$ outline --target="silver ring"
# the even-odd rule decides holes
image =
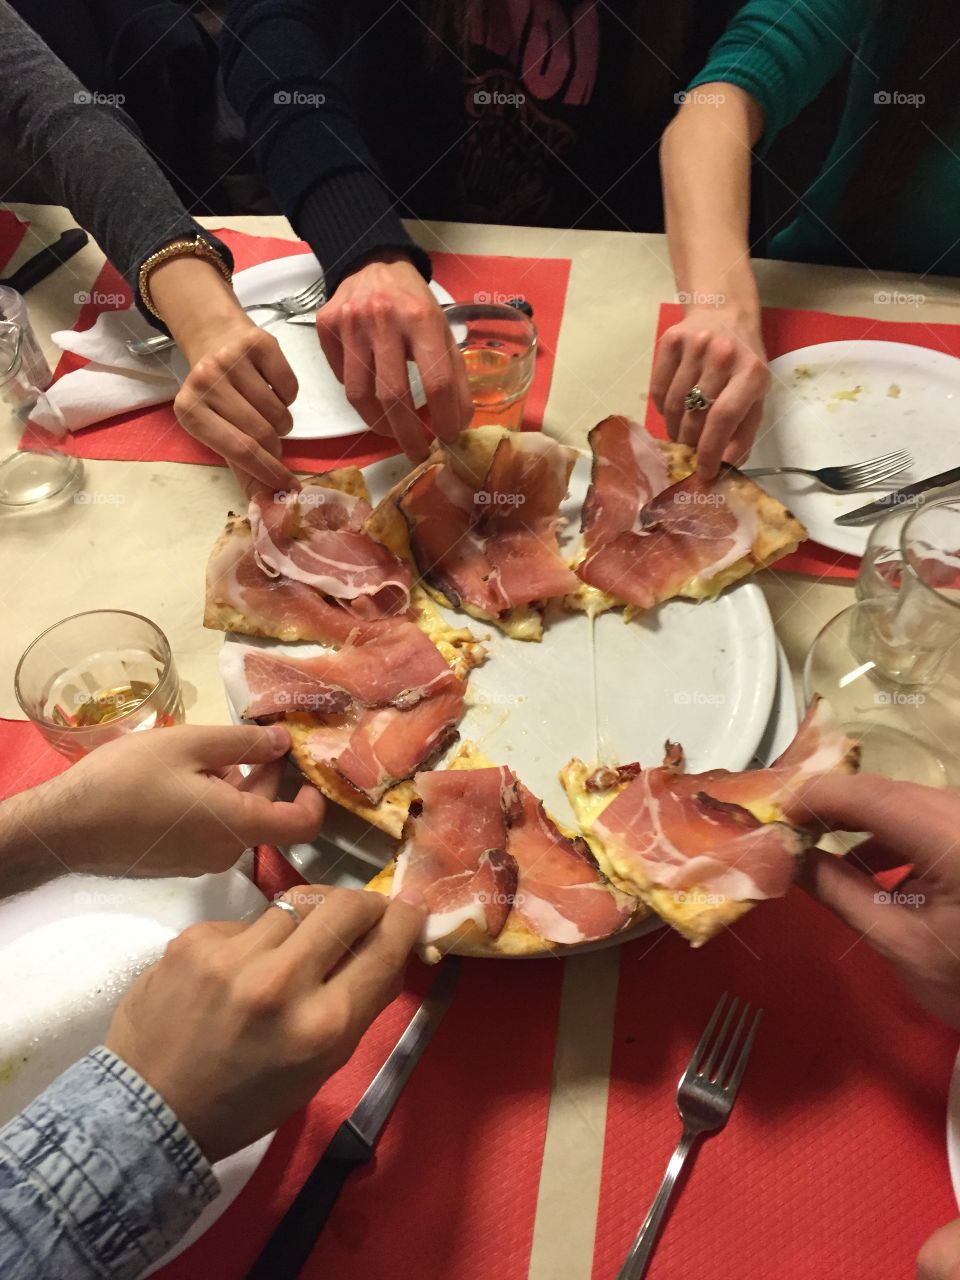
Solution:
[[[694,385],[684,398],[684,406],[686,410],[693,411],[706,411],[715,401],[705,395],[699,385]]]
[[[282,898],[277,898],[269,902],[265,910],[272,908],[280,909],[292,917],[295,925],[301,924],[303,919],[297,908],[290,902]]]

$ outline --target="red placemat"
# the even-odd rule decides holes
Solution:
[[[695,952],[669,931],[626,946],[622,952],[594,1269],[594,1280],[613,1280],[659,1184],[681,1131],[673,1102],[677,1081],[718,997],[725,990],[764,1008],[764,1018],[738,1100],[727,1128],[704,1143],[660,1242],[651,1272],[659,1280],[775,1277],[779,1280],[833,1280],[838,1277],[902,1280],[914,1273],[915,1252],[932,1231],[958,1215],[947,1170],[944,1133],[947,1092],[958,1037],[919,1011],[867,943],[795,888],[785,900],[764,903],[734,928]]]
[[[0,270],[6,267],[19,246],[29,227],[29,223],[20,219],[11,209],[0,209]]]
[[[48,744],[31,722],[6,719],[0,719],[0,800],[35,786],[64,771],[68,766],[68,762]]]
[[[871,340],[896,342],[925,347],[960,358],[960,326],[917,322],[895,322],[797,309],[765,308],[763,312],[763,333],[766,350],[770,359],[809,345],[842,340]],[[851,555],[844,555],[811,540],[804,543],[794,554],[777,562],[776,569],[807,573],[822,578],[850,579],[856,577],[860,559]],[[657,341],[667,328],[682,319],[683,309],[679,304],[665,303],[660,306],[657,330]],[[652,401],[648,400],[646,426],[651,433],[661,438],[666,436],[665,426]]]
[[[563,968],[559,963],[465,961],[455,1001],[409,1081],[383,1133],[372,1164],[350,1178],[302,1274],[305,1280],[363,1277],[367,1280],[484,1280],[495,1274],[503,1280],[519,1280],[527,1275],[546,1126]],[[241,1280],[343,1119],[348,1115],[398,1039],[437,972],[414,961],[403,993],[368,1031],[351,1061],[326,1084],[310,1106],[282,1128],[250,1182],[223,1216],[186,1254],[158,1273],[162,1280]],[[301,880],[275,849],[257,849],[256,880],[267,896]]]
[[[532,301],[539,337],[539,350],[534,380],[526,405],[526,427],[536,430],[541,426],[552,374],[570,267],[570,259],[537,259],[439,253],[432,255],[435,278],[458,300],[486,300],[520,295]],[[69,450],[80,457],[140,461],[171,461],[223,465],[220,457],[194,440],[177,423],[170,403],[118,416],[74,434]],[[295,470],[322,471],[347,462],[361,467],[397,452],[396,447],[373,432],[330,440],[284,442],[284,458]],[[217,233],[233,250],[237,270],[310,250],[303,243],[218,229]],[[108,262],[90,292],[91,299],[82,309],[75,327],[82,331],[92,326],[101,311],[125,309],[131,303],[130,289]],[[84,360],[66,352],[58,364],[55,377],[83,366]],[[324,359],[318,345],[317,359]]]

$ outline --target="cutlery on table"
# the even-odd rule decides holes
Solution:
[[[835,518],[834,523],[843,526],[857,526],[869,523],[896,507],[904,504],[914,497],[932,490],[947,488],[960,483],[960,467],[955,467],[885,494],[877,500]]]
[[[733,997],[717,1035],[712,1034],[728,999],[725,992],[718,1002],[678,1086],[676,1101],[683,1127],[681,1139],[669,1163],[664,1179],[639,1232],[618,1274],[617,1280],[640,1280],[646,1273],[665,1214],[672,1199],[678,1178],[690,1151],[699,1137],[720,1130],[729,1118],[753,1045],[762,1012],[759,1008],[751,1019],[751,1006],[746,1003],[728,1041],[727,1034],[739,1002]],[[727,1046],[718,1066],[717,1059],[726,1040]]]
[[[306,1261],[350,1173],[372,1160],[375,1142],[403,1088],[453,1000],[460,973],[459,958],[447,957],[431,990],[349,1117],[340,1125],[291,1206],[273,1232],[248,1274],[245,1280],[295,1280]]]
[[[325,300],[325,288],[322,276],[294,295],[289,295],[273,301],[250,304],[242,307],[243,312],[265,309],[284,314],[288,317],[315,312]],[[146,339],[128,339],[125,346],[135,355],[148,356],[173,348],[176,344],[172,338],[162,334]]]
[[[898,451],[860,463],[821,468],[813,470],[797,467],[785,466],[741,469],[742,474],[751,477],[785,474],[801,474],[813,478],[823,487],[837,493],[851,492],[872,487],[909,468],[913,460],[907,451]]]
[[[45,279],[70,258],[86,246],[89,238],[86,232],[79,228],[71,228],[61,234],[57,241],[41,250],[26,261],[11,275],[0,280],[0,285],[14,289],[22,295]]]

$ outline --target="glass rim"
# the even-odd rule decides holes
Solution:
[[[535,321],[522,310],[504,303],[459,302],[455,301],[444,306],[444,313],[449,325],[468,322],[470,318],[478,319],[501,320],[524,325],[529,332],[531,339],[531,351],[537,348],[539,336]]]
[[[100,725],[62,725],[39,714],[35,714],[28,708],[22,695],[20,684],[22,668],[35,647],[52,632],[69,623],[82,618],[100,615],[114,615],[137,619],[152,628],[161,641],[162,671],[146,695],[133,707],[108,722],[111,726],[120,724],[129,717],[133,716],[157,691],[169,673],[173,663],[173,653],[168,639],[160,627],[148,617],[131,610],[113,609],[94,609],[80,611],[48,626],[31,641],[20,657],[14,675],[14,691],[18,704],[30,721],[65,734],[84,733],[104,727]]]
[[[960,599],[952,600],[941,591],[931,585],[918,575],[908,555],[907,547],[912,523],[920,516],[942,507],[952,506],[957,508],[958,515],[960,515],[960,495],[953,495],[920,504],[906,519],[900,532],[899,547],[904,567],[909,570],[915,582],[938,599],[937,600],[951,608],[960,609]]]

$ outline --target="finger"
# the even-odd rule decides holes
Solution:
[[[382,435],[392,435],[392,431],[384,410],[377,398],[375,387],[375,366],[371,346],[356,324],[350,322],[344,334],[343,377],[344,391],[349,402],[368,426]]]
[[[282,724],[268,726],[248,725],[214,726],[176,726],[163,729],[163,739],[157,739],[157,750],[167,750],[174,754],[180,754],[204,770],[216,771],[242,763],[256,764],[269,762],[277,759],[288,751],[290,746],[290,734]]]
[[[935,1231],[925,1242],[918,1253],[917,1262],[916,1280],[956,1280],[960,1272],[960,1219],[956,1219]]]
[[[252,363],[239,363],[231,370],[230,377],[239,394],[262,418],[277,436],[286,434],[292,426],[292,416],[286,404]]]
[[[402,976],[411,952],[422,932],[427,913],[426,904],[397,898],[390,901],[381,919],[354,949],[354,954],[343,963],[327,985],[343,988],[349,994],[349,1002],[360,1028],[366,1027],[397,994]]]
[[[291,405],[297,397],[299,388],[297,379],[278,342],[270,335],[264,335],[264,338],[251,349],[251,358],[254,366],[285,408]]]
[[[178,419],[187,431],[221,456],[241,478],[246,475],[269,487],[272,492],[300,487],[295,477],[281,461],[256,440],[210,408],[206,407],[186,415],[177,414]],[[271,430],[278,454],[280,450],[280,442]]]
[[[406,350],[399,334],[378,322],[373,355],[376,367],[375,386],[376,396],[395,440],[413,462],[422,461],[429,452],[426,442],[423,425],[414,408],[408,377]]]
[[[729,383],[735,355],[733,341],[720,337],[714,340],[710,347],[697,385],[707,399],[715,402],[706,410],[685,410],[679,433],[679,442],[697,445],[698,459],[698,471],[707,479],[712,479],[717,474],[722,453],[740,422],[746,407],[731,406],[724,394]]]
[[[265,796],[236,789],[216,778],[217,788],[204,797],[204,802],[216,818],[246,846],[264,843],[283,845],[309,842],[315,839],[322,825],[325,811],[323,797],[311,784],[303,787],[293,801],[272,801]]]
[[[684,402],[686,396],[694,386],[699,384],[703,363],[709,340],[709,334],[701,334],[688,337],[685,342],[682,357],[664,399],[664,417],[669,435],[674,439],[678,439],[686,411]]]
[[[374,927],[384,914],[388,902],[379,894],[340,888],[329,888],[324,891],[324,899],[284,943],[281,959],[291,967],[291,972],[301,973],[317,984],[347,956],[352,954],[360,940]]]
[[[468,423],[472,414],[469,389],[462,357],[453,344],[449,326],[441,312],[422,324],[409,337],[411,351],[418,368],[426,396],[431,428],[435,435],[445,440],[453,440]],[[464,418],[464,395],[466,400],[466,418]]]
[[[237,936],[236,945],[231,949],[238,960],[264,951],[275,950],[297,930],[314,910],[325,902],[329,887],[322,885],[299,885],[275,895],[252,923],[246,924],[242,935]],[[290,904],[297,914],[276,905],[278,902]]]
[[[833,912],[850,927],[862,935],[869,935],[872,944],[882,950],[887,950],[894,945],[896,933],[902,928],[902,910],[893,905],[872,878],[851,865],[842,857],[816,849],[808,852],[799,881],[801,887]]]
[[[339,333],[339,309],[329,304],[317,311],[316,328],[321,349],[331,369],[339,382],[344,383],[344,354],[343,345]]]
[[[743,466],[752,451],[760,424],[762,420],[763,404],[759,402],[754,404],[740,424],[723,453],[723,461],[734,466]]]
[[[275,799],[281,782],[284,770],[284,763],[281,758],[274,761],[254,766],[246,776],[240,774],[238,769],[236,778],[228,776],[224,778],[239,790],[263,796],[270,800]]]
[[[679,367],[683,348],[683,340],[681,332],[676,329],[668,329],[662,336],[657,346],[650,386],[650,394],[658,411],[663,414],[666,395]]]
[[[958,798],[952,793],[907,782],[895,782],[877,775],[865,774],[854,776],[824,774],[811,780],[784,804],[785,817],[799,825],[854,831],[867,831],[896,853],[901,863],[913,863],[920,870],[931,868],[949,855],[952,863],[960,859],[960,836],[957,817]]]

